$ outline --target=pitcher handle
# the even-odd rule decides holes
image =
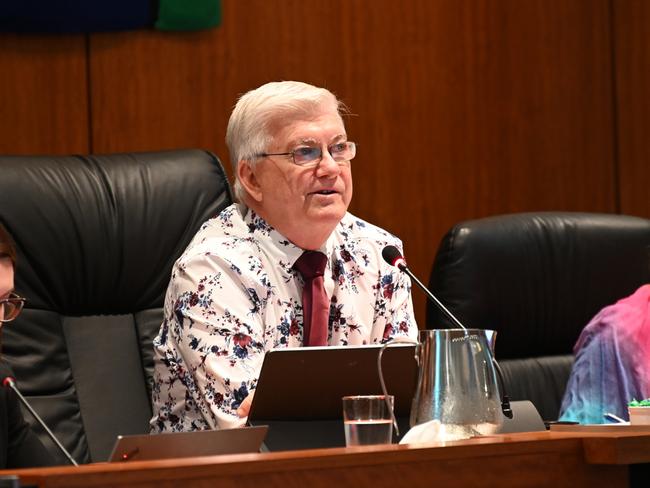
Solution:
[[[391,406],[388,396],[388,394],[383,375],[382,362],[383,354],[386,348],[392,345],[399,344],[413,344],[417,346],[419,344],[417,340],[402,336],[398,336],[390,340],[383,345],[379,351],[377,362],[377,368],[382,390],[386,404],[391,414],[391,417],[396,435],[399,436],[399,429],[394,411],[394,404]],[[417,353],[415,357],[417,361]]]
[[[514,415],[511,406],[509,397],[506,391],[505,383],[503,373],[501,367],[497,361],[493,356],[492,360],[500,385],[502,394],[501,397],[501,405],[502,411],[505,417],[512,419]]]

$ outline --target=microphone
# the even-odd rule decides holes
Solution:
[[[78,466],[78,464],[70,454],[63,446],[44,422],[17,388],[14,377],[6,375],[2,381],[2,386],[11,388],[16,394],[24,406],[28,409],[31,414],[44,429],[49,436],[59,449],[74,466]]]
[[[388,245],[383,248],[382,252],[382,256],[387,263],[398,268],[401,271],[407,274],[425,293],[428,297],[458,328],[466,330],[466,328],[431,292],[409,269],[405,260],[398,248],[392,245]]]
[[[467,330],[465,326],[457,319],[409,269],[405,260],[398,248],[392,245],[386,245],[382,251],[382,256],[387,263],[398,268],[401,271],[407,274],[425,293],[430,300],[455,324],[461,329]],[[511,408],[509,397],[505,390],[505,384],[500,366],[493,356],[492,361],[501,385],[502,391],[501,405],[503,414],[509,419],[513,419],[513,412]]]

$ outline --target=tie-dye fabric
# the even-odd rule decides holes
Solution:
[[[562,403],[560,419],[592,424],[606,423],[603,413],[611,413],[628,420],[627,403],[634,399],[638,400],[650,397],[650,285],[644,285],[633,294],[602,310],[595,316],[582,332],[574,348],[576,359]]]

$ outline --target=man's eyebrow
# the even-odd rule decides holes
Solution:
[[[291,145],[298,145],[302,144],[309,145],[317,145],[321,142],[314,138],[300,138],[291,142]]]
[[[321,144],[321,141],[315,138],[308,137],[310,138],[300,138],[295,140],[291,142],[291,145],[297,145],[301,144],[310,145],[317,145]],[[328,144],[334,143],[342,139],[346,139],[348,135],[344,134],[338,134],[332,138]]]

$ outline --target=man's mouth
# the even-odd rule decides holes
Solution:
[[[338,193],[334,190],[323,190],[315,192],[314,192],[315,194],[324,195],[328,195],[336,193]]]

